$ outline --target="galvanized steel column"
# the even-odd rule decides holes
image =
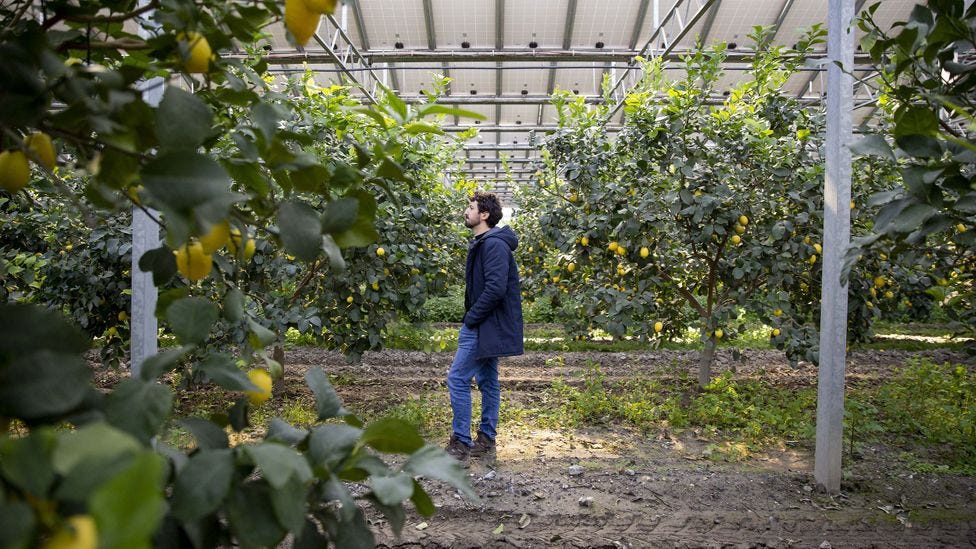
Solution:
[[[850,72],[853,66],[854,38],[852,23],[854,12],[854,0],[828,0],[828,39],[827,106],[826,173],[824,191],[824,230],[821,321],[820,334],[815,464],[815,481],[828,492],[838,492],[841,478],[847,330],[848,290],[846,284],[840,280],[844,257],[850,241],[851,153],[849,147],[852,136],[853,80]]]

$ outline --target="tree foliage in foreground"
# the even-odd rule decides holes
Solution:
[[[5,218],[19,222],[51,205],[62,204],[93,231],[112,229],[103,219],[134,207],[142,209],[158,223],[165,244],[139,258],[139,264],[163,288],[157,314],[178,345],[146,360],[139,375],[102,394],[91,385],[89,366],[82,357],[92,338],[67,323],[58,311],[42,307],[27,274],[28,261],[65,266],[98,244],[91,234],[73,255],[53,241],[31,255],[3,250],[6,269],[5,302],[0,308],[0,547],[87,543],[104,547],[274,545],[290,533],[298,546],[372,547],[372,536],[361,505],[373,506],[399,531],[408,499],[425,516],[435,509],[416,478],[441,478],[474,495],[456,464],[441,449],[425,444],[410,426],[393,420],[364,425],[344,407],[322,372],[314,369],[305,379],[316,396],[319,424],[306,431],[274,419],[263,442],[230,446],[225,428],[243,430],[251,409],[270,396],[270,374],[281,372],[262,350],[277,339],[274,329],[309,319],[282,314],[270,293],[288,291],[286,276],[277,288],[245,285],[243,273],[278,253],[296,258],[302,275],[328,266],[328,277],[342,278],[349,257],[388,257],[389,266],[352,263],[377,276],[404,258],[399,236],[386,255],[377,252],[386,243],[377,229],[378,210],[415,211],[416,188],[429,188],[433,179],[411,176],[440,166],[438,117],[467,114],[430,103],[411,107],[392,96],[373,108],[323,99],[314,113],[267,74],[260,33],[283,15],[280,2],[154,1],[144,5],[123,2],[6,2],[0,9],[0,176]],[[207,418],[172,418],[173,391],[159,378],[178,367],[241,396],[223,412]],[[177,424],[192,432],[195,444],[185,451],[157,443],[159,433]],[[223,328],[239,334],[240,347],[214,347],[213,338]],[[385,452],[407,455],[401,466],[391,467],[378,457]],[[39,268],[45,283],[73,284]],[[235,45],[247,54],[244,59],[223,57]],[[346,482],[364,482],[364,490],[350,491]],[[369,280],[353,273],[357,288]]]

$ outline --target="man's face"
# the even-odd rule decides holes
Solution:
[[[475,201],[471,201],[465,211],[465,225],[469,228],[474,228],[482,222],[482,218],[479,212],[477,202]]]

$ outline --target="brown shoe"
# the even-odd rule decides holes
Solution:
[[[466,444],[460,440],[457,436],[452,434],[450,441],[445,449],[447,453],[459,461],[463,462],[468,458],[471,448]]]
[[[487,456],[492,457],[494,456],[496,446],[495,441],[479,430],[477,436],[470,450],[470,456],[478,458]]]

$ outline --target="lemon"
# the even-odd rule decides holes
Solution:
[[[642,247],[639,252],[641,258],[647,258],[649,255],[649,249],[646,247]]]
[[[346,298],[347,303],[352,304],[354,301],[354,297],[351,295]]]
[[[783,311],[779,308],[778,308],[773,311],[773,315],[778,317],[782,315],[783,313]]]
[[[878,276],[873,279],[873,281],[874,285],[879,288],[883,287],[886,283],[886,279],[882,276]]]
[[[554,284],[559,282],[560,278],[558,275],[554,275],[553,277],[552,275],[552,281]]]
[[[224,246],[228,241],[230,237],[230,227],[228,221],[225,221],[212,225],[209,231],[198,238],[203,247],[204,253],[211,254]]]
[[[309,11],[321,14],[327,14],[331,15],[335,12],[338,0],[304,0],[304,4]]]
[[[809,258],[808,262],[811,264],[812,264],[816,263],[817,259],[817,255],[813,255]]]
[[[608,244],[608,249],[611,251],[616,251],[618,247],[618,243],[615,241],[613,241]]]
[[[89,515],[75,515],[67,519],[65,526],[59,529],[42,547],[46,549],[96,549],[98,545],[97,527],[94,518]]]
[[[966,227],[961,223],[958,223],[955,227],[957,231],[961,233],[966,231]]]
[[[720,339],[723,337],[724,333],[722,329],[716,329],[714,333],[716,339]]]
[[[742,225],[737,223],[734,228],[734,229],[736,233],[741,235],[742,233],[743,235],[746,230],[746,228]]]
[[[247,375],[250,381],[260,389],[257,391],[246,391],[249,400],[252,405],[257,406],[261,405],[269,399],[271,395],[272,385],[272,380],[270,375],[265,369],[255,368],[248,371]]]
[[[877,295],[877,293],[874,287],[869,288],[869,292],[872,297],[876,297]]]
[[[321,13],[316,13],[310,10],[307,6],[305,0],[285,0],[285,14],[284,18],[286,27],[294,38],[297,45],[304,46],[316,31],[319,25],[321,17]]]
[[[373,282],[371,285],[372,289],[375,291],[379,291],[380,288],[378,282]]]
[[[662,331],[664,326],[662,322],[659,321],[654,323],[654,331],[658,333]]]
[[[192,242],[181,247],[174,252],[176,259],[177,267],[179,272],[190,281],[198,281],[207,277],[212,269],[212,256],[204,252],[203,247],[200,242]]]
[[[26,137],[24,141],[26,146],[32,151],[35,159],[45,168],[50,171],[56,166],[56,153],[50,136],[42,132],[35,132]]]
[[[26,155],[22,151],[16,150],[0,152],[0,187],[10,192],[16,192],[25,187],[29,181],[30,171]]]
[[[578,196],[576,193],[572,193],[568,198],[569,202],[574,203],[576,203],[578,200]]]
[[[243,236],[239,229],[233,227],[230,231],[230,239],[227,243],[228,250],[236,257],[240,257],[238,250],[241,248],[242,239],[246,239],[243,245],[243,259],[246,261],[251,259],[255,252],[255,240],[249,236]]]
[[[380,247],[376,249],[376,255],[380,257],[383,257],[385,254],[386,253],[384,248]]]
[[[589,245],[589,240],[587,236],[583,236],[580,241],[580,244],[585,247]]]
[[[626,248],[622,246],[618,245],[615,251],[618,255],[623,256],[626,254]]]
[[[737,245],[741,243],[741,238],[738,234],[731,236],[731,241],[733,245]]]
[[[813,246],[816,252],[816,253],[821,254],[822,252],[822,247],[819,243],[815,243]]]
[[[574,272],[576,268],[576,264],[572,262],[570,262],[567,266],[567,270],[569,273],[573,273]]]
[[[120,311],[117,316],[119,321],[125,322],[129,317],[125,311]]]
[[[212,55],[212,51],[208,41],[201,33],[192,32],[181,33],[176,37],[181,44],[181,51],[183,55],[183,68],[189,73],[207,73],[209,69],[209,65]]]
[[[773,337],[777,337],[781,334],[781,330],[777,328],[774,328],[771,333]]]
[[[739,224],[743,226],[744,227],[748,225],[749,221],[748,217],[742,214],[739,218]]]
[[[886,291],[884,295],[884,297],[888,299],[892,299],[894,296],[894,295],[892,291]]]
[[[850,203],[850,208],[851,210],[855,209],[856,206],[855,201],[851,200]]]

